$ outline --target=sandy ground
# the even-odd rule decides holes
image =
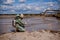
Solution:
[[[29,32],[19,32],[13,33],[15,32],[9,33],[5,33],[7,34],[0,35],[0,40],[60,40],[60,33],[55,33],[57,32],[53,33],[49,31],[41,30],[43,31],[39,31]]]

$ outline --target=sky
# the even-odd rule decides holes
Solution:
[[[46,10],[51,10],[49,9],[56,10],[60,10],[60,0],[0,0],[0,14],[22,14],[20,13],[25,14],[37,14],[45,11]]]

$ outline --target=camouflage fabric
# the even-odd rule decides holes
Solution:
[[[16,19],[16,29],[20,31],[25,31],[25,30],[24,27],[25,29],[24,25],[20,19]]]
[[[24,28],[17,24],[16,27],[16,29],[20,32],[24,32],[26,30]]]

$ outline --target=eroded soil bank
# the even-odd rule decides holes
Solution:
[[[41,31],[28,32],[16,32],[8,33],[0,35],[0,40],[60,40],[60,33],[58,32],[52,32],[48,30],[43,30]]]

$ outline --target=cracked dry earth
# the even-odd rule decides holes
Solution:
[[[46,31],[42,30],[44,31],[40,31],[28,32],[19,32],[13,33],[15,32],[9,33],[5,33],[7,34],[0,35],[0,40],[60,40],[60,33],[53,33],[49,31]]]

